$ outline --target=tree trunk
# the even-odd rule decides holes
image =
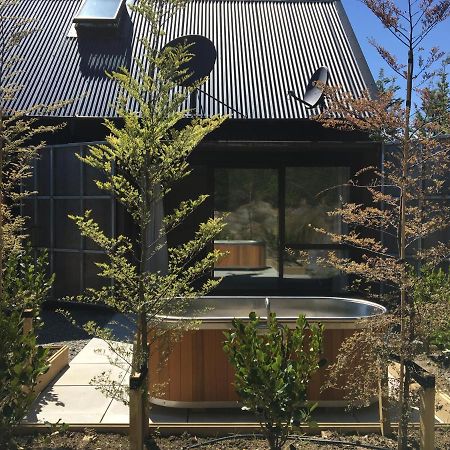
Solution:
[[[281,450],[281,446],[279,444],[277,436],[273,433],[272,432],[268,432],[267,434],[267,438],[270,450]]]
[[[412,326],[411,320],[408,320],[411,309],[407,306],[409,302],[406,289],[406,194],[410,148],[410,120],[412,99],[413,79],[414,66],[413,41],[413,25],[411,11],[411,1],[409,1],[410,29],[408,56],[406,98],[406,108],[405,117],[403,150],[402,161],[402,178],[400,203],[399,232],[399,246],[400,260],[403,266],[403,270],[400,291],[401,338],[400,347],[400,386],[399,391],[400,419],[398,433],[398,450],[406,450],[408,443],[409,397],[409,390],[410,372],[409,368],[405,366],[405,361],[407,357],[408,342],[407,341],[410,335],[407,328]]]
[[[148,168],[147,155],[145,155],[146,159],[141,177],[140,184],[142,202],[141,207],[140,240],[140,255],[139,272],[140,276],[139,287],[139,304],[137,322],[137,329],[135,346],[133,353],[132,371],[135,373],[146,373],[140,389],[140,397],[138,402],[130,403],[130,407],[139,408],[139,414],[132,414],[130,411],[130,421],[132,417],[136,422],[133,426],[134,429],[139,430],[139,434],[144,439],[148,436],[149,420],[148,395],[149,377],[148,365],[149,357],[147,320],[145,302],[145,295],[144,276],[146,272],[147,262],[149,257],[148,253],[147,230],[147,220],[151,203],[148,191]],[[143,450],[135,445],[135,442],[130,435],[130,450]]]

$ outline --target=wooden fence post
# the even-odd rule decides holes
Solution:
[[[388,437],[392,435],[392,429],[389,410],[389,391],[388,368],[387,366],[383,368],[380,368],[379,373],[378,384],[379,406],[379,414],[380,428],[382,436]]]
[[[149,429],[147,397],[148,395],[147,391],[148,387],[146,381],[147,368],[142,368],[140,373],[135,373],[130,377],[129,390],[129,427],[130,449],[133,450],[143,450],[145,442],[148,436]]]
[[[435,378],[433,375],[429,375],[426,384],[421,387],[419,394],[420,408],[419,406],[420,414],[420,450],[435,450]]]
[[[429,372],[417,362],[410,360],[406,360],[405,362],[411,369],[412,378],[420,385],[419,396],[420,430],[420,450],[435,450],[435,396],[436,382],[435,375]],[[390,358],[395,361],[398,361],[398,356],[394,355],[390,355]]]
[[[23,332],[24,336],[25,335],[32,331],[33,327],[33,321],[34,313],[32,309],[25,309],[22,314],[23,322],[22,328]]]

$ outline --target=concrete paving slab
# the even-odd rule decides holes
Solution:
[[[125,369],[108,364],[97,364],[95,363],[89,364],[71,363],[68,369],[61,374],[54,384],[56,386],[69,386],[92,385],[103,385],[108,383],[104,381],[94,380],[94,377],[98,377],[103,374],[107,374],[111,380],[121,384],[128,372]]]
[[[437,419],[442,423],[450,423],[450,395],[439,390],[436,394],[436,405],[437,409],[436,414]]]
[[[150,423],[187,423],[188,419],[188,413],[186,409],[174,408],[168,408],[152,405],[150,411]],[[107,410],[101,421],[102,424],[124,424],[129,422],[129,407],[122,402],[117,400],[113,400]]]
[[[72,364],[108,364],[112,361],[117,362],[119,366],[126,367],[129,365],[130,357],[129,355],[117,355],[107,342],[101,339],[93,338],[72,361]],[[131,349],[131,344],[124,344],[116,343],[112,345],[118,345],[126,351]]]
[[[129,406],[120,401],[116,400],[112,400],[112,401],[108,408],[105,412],[101,420],[102,424],[129,424]]]
[[[33,404],[31,409],[24,421],[30,423],[41,423],[48,422],[55,423],[59,420],[65,423],[100,423],[100,421],[111,402],[111,399],[107,397],[93,386],[51,386],[40,395]]]

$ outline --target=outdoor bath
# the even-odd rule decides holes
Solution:
[[[248,314],[253,311],[262,318],[267,317],[268,310],[275,312],[280,323],[293,327],[299,314],[304,314],[310,322],[320,322],[324,325],[323,356],[329,364],[335,360],[341,343],[358,329],[361,319],[382,314],[386,311],[383,306],[367,301],[356,299],[331,297],[231,297],[204,297],[198,300],[204,307],[189,316],[202,321],[197,329],[186,332],[174,346],[165,364],[161,365],[162,357],[157,344],[152,346],[149,366],[151,373],[149,391],[153,391],[153,386],[164,382],[164,393],[151,397],[151,401],[155,404],[171,407],[194,408],[226,407],[237,406],[239,399],[235,392],[233,384],[234,375],[233,370],[222,348],[225,330],[232,329],[232,318],[248,319]],[[321,387],[326,378],[326,368],[322,367],[312,378],[308,388],[308,400],[318,401],[321,406],[341,406],[346,403],[343,398],[343,392],[337,389],[327,389],[321,393]],[[187,319],[182,317],[168,316],[163,319],[167,323]]]

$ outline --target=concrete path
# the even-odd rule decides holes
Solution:
[[[100,376],[104,373],[110,373],[113,380],[120,384],[128,384],[127,366],[124,362],[121,368],[110,364],[109,357],[114,358],[114,353],[110,351],[107,343],[103,340],[94,338],[86,345],[70,363],[69,367],[58,376],[55,381],[44,390],[34,402],[30,411],[26,417],[24,422],[41,423],[47,422],[54,423],[60,420],[66,423],[102,423],[113,404],[114,400],[103,394],[99,389],[101,381],[92,381],[94,377]],[[127,412],[124,407],[123,413]]]

